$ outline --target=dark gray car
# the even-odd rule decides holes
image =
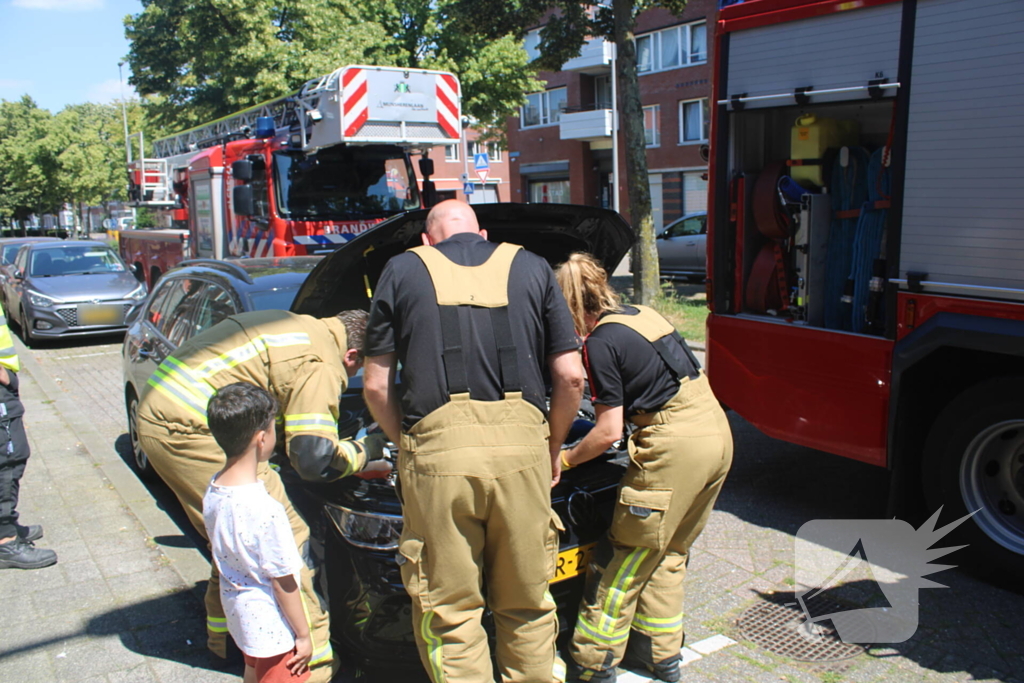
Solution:
[[[18,251],[11,276],[4,285],[4,295],[9,308],[7,315],[21,327],[22,339],[27,343],[38,339],[107,334],[124,331],[128,315],[146,300],[146,287],[136,279],[116,253],[103,243],[92,241],[67,241],[58,243],[42,242],[23,245]]]
[[[683,278],[699,282],[706,278],[706,246],[707,216],[706,212],[696,212],[682,217],[668,224],[657,236],[657,246],[661,276],[668,278]]]

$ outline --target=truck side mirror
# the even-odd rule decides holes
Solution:
[[[245,181],[245,182],[250,181],[253,177],[253,163],[247,159],[240,159],[232,162],[232,175],[236,180]]]
[[[253,190],[250,185],[239,185],[233,188],[232,198],[233,210],[234,214],[240,216],[252,216],[255,212]]]
[[[419,167],[421,175],[426,179],[434,173],[434,163],[432,159],[424,157],[419,159]]]

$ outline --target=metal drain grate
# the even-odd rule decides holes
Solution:
[[[862,645],[845,643],[841,640],[829,621],[809,624],[793,593],[777,593],[766,597],[770,601],[760,602],[747,609],[738,619],[737,626],[745,638],[778,655],[805,662],[829,662],[850,659],[866,651]],[[838,603],[823,604],[821,600],[816,600],[815,613],[832,613],[851,609]]]

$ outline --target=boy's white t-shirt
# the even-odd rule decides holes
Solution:
[[[291,651],[295,646],[295,637],[273,594],[271,579],[293,574],[299,583],[302,563],[283,505],[270,496],[262,482],[238,486],[220,486],[214,477],[206,491],[203,502],[204,521],[216,566],[221,576],[220,593],[229,632],[242,652],[252,657],[271,657]]]

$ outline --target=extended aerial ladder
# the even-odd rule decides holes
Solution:
[[[152,158],[145,157],[142,133],[131,135],[128,145],[133,205],[160,208],[175,207],[174,171],[187,165],[189,158],[200,150],[237,139],[272,136],[285,130],[289,131],[288,147],[308,153],[338,144],[395,144],[411,150],[425,150],[436,144],[449,144],[459,139],[461,129],[460,84],[453,74],[434,71],[365,66],[347,66],[306,82],[297,93],[262,103],[222,118],[155,141]]]

